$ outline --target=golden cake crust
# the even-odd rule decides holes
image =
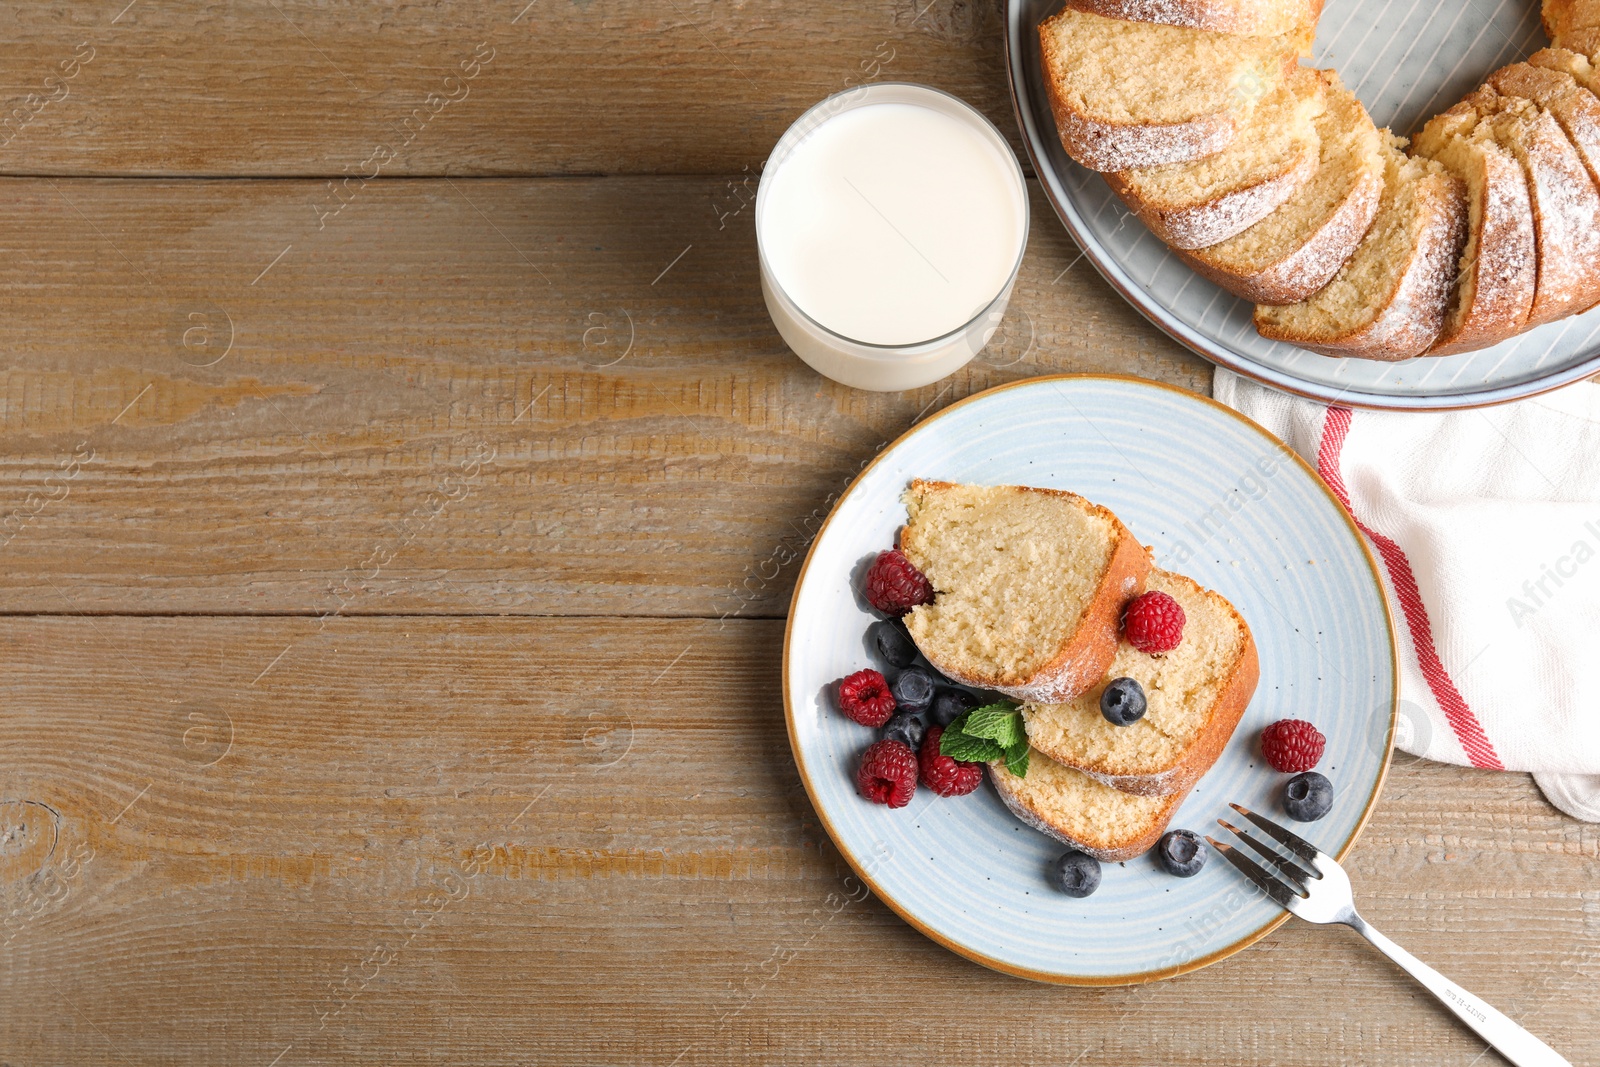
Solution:
[[[973,687],[998,691],[1019,700],[1065,700],[1083,691],[1103,675],[1116,652],[1119,639],[1121,613],[1128,600],[1142,592],[1150,569],[1149,553],[1111,511],[1064,490],[1008,486],[993,488],[1054,497],[1071,502],[1110,524],[1113,540],[1108,561],[1077,624],[1065,641],[1045,658],[1044,663],[1025,678],[976,673],[944,659],[939,651],[923,641],[917,642],[924,655],[947,677]],[[914,522],[901,529],[900,548],[921,568],[926,546],[920,544]],[[917,479],[911,483],[910,492],[916,494],[961,488],[953,483]]]
[[[1201,30],[1251,36],[1278,36],[1315,23],[1321,12],[1322,0],[1067,0],[1067,7],[1111,18],[1158,23]]]
[[[1056,765],[1041,753],[1032,752],[1028,778],[1016,778],[1001,761],[989,764],[990,779],[997,793],[1010,811],[1023,823],[1070,847],[1078,849],[1104,862],[1118,862],[1138,857],[1156,845],[1185,797],[1186,791],[1153,798],[1128,797],[1130,807],[1137,800],[1139,809],[1126,827],[1112,827],[1101,821],[1069,818],[1065,813],[1050,810],[1046,803],[1051,785],[1037,779],[1063,775],[1078,775],[1094,786],[1115,795],[1119,793],[1074,770]]]
[[[1600,0],[1544,0],[1542,7],[1542,21],[1547,35],[1553,40],[1562,36],[1600,27]]]
[[[1485,129],[1478,129],[1476,111],[1458,107],[1432,119],[1417,137],[1412,151],[1443,162],[1463,181],[1469,193],[1469,237],[1461,255],[1452,306],[1430,355],[1450,355],[1484,348],[1510,338],[1525,328],[1536,290],[1537,264],[1535,224],[1526,178],[1521,164]]]
[[[1226,79],[1224,98],[1205,109],[1169,118],[1142,115],[1113,115],[1098,106],[1101,101],[1083,92],[1083,74],[1062,46],[1085,21],[1091,23],[1100,17],[1066,8],[1040,23],[1039,35],[1047,95],[1064,149],[1076,162],[1092,170],[1105,172],[1194,160],[1224,149],[1234,138],[1241,118],[1259,99],[1272,92],[1297,62],[1297,55],[1304,42],[1293,35],[1254,42],[1237,57],[1240,67],[1231,72],[1198,72]],[[1170,38],[1181,44],[1188,34],[1202,33],[1153,23],[1143,35]],[[1133,70],[1145,62],[1126,59]],[[1123,25],[1134,25],[1120,20],[1100,20]],[[1251,61],[1245,53],[1254,51],[1259,58]],[[1127,81],[1126,75],[1113,81]]]
[[[1378,220],[1363,242],[1379,242],[1370,250],[1360,246],[1330,285],[1344,288],[1320,291],[1305,302],[1285,308],[1258,306],[1254,320],[1258,332],[1268,339],[1289,342],[1324,354],[1390,361],[1407,359],[1426,353],[1442,331],[1458,267],[1458,256],[1466,238],[1467,206],[1463,183],[1434,163],[1435,169],[1416,177],[1391,177]],[[1383,254],[1384,212],[1390,213],[1389,226],[1405,226],[1409,242],[1403,262],[1382,261],[1392,269],[1382,290],[1366,291],[1345,273]],[[1306,305],[1329,305],[1341,297],[1350,297],[1362,317],[1350,318],[1331,313],[1304,321],[1296,313]]]
[[[1120,791],[1145,796],[1160,796],[1186,792],[1218,759],[1235,730],[1254,693],[1260,675],[1259,654],[1248,624],[1228,600],[1181,575],[1159,572],[1150,579],[1151,586],[1174,588],[1184,602],[1208,601],[1239,638],[1227,659],[1217,665],[1216,684],[1206,708],[1196,710],[1205,719],[1185,746],[1155,755],[1140,753],[1137,744],[1122,745],[1123,739],[1136,743],[1136,731],[1155,731],[1154,711],[1130,727],[1111,727],[1105,732],[1114,738],[1119,750],[1093,753],[1072,747],[1069,732],[1058,727],[1072,725],[1073,716],[1099,717],[1098,708],[1089,706],[1088,693],[1071,705],[1026,705],[1023,710],[1031,746],[1054,761],[1080,771]],[[1124,644],[1124,655],[1136,661],[1143,656]],[[1200,640],[1200,636],[1186,629],[1185,640]],[[1103,724],[1095,721],[1086,724],[1093,730]]]

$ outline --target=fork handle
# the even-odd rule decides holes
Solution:
[[[1421,961],[1360,918],[1354,915],[1350,925],[1428,990],[1446,1007],[1516,1067],[1571,1067],[1569,1062],[1543,1042],[1497,1010]]]

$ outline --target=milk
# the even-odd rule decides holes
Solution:
[[[999,321],[1020,261],[1029,220],[1021,170],[1005,141],[982,116],[951,96],[924,87],[890,83],[850,91],[813,108],[780,141],[762,176],[756,215],[764,288],[776,325],[795,351],[820,371],[847,384],[874,389],[907,389],[947,375],[979,351]]]

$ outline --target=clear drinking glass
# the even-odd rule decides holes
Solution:
[[[1008,144],[991,122],[963,101],[943,91],[912,83],[884,82],[851,88],[824,99],[801,116],[779,140],[764,167],[756,201],[756,224],[763,294],[770,314],[781,336],[800,359],[828,378],[856,388],[883,391],[914,389],[946,377],[974,358],[990,340],[1003,317],[1025,250],[1029,219],[1028,197],[1022,171]],[[884,103],[912,104],[955,119],[993,146],[1006,162],[1007,188],[996,193],[1010,198],[1016,224],[1014,230],[1016,244],[1009,272],[994,294],[966,323],[939,335],[902,344],[869,343],[839,333],[818,321],[783,290],[767,254],[771,184],[797,146],[828,122],[853,109]]]

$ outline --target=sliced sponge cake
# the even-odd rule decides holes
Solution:
[[[1324,110],[1323,82],[1317,71],[1297,67],[1279,88],[1251,112],[1234,141],[1226,149],[1197,161],[1120,171],[1106,175],[1109,184],[1159,239],[1176,248],[1193,249],[1218,243],[1246,229],[1295,194],[1316,172],[1319,160],[1319,139],[1314,121]]]
[[[1306,31],[1265,38],[1214,33],[1155,23],[1132,22],[1066,9],[1040,24],[1039,30],[1047,91],[1063,144],[1071,158],[1095,171],[1112,171],[1197,159],[1223,149],[1233,141],[1242,118],[1278,87],[1308,37]]]
[[[1445,355],[1475,350],[1503,341],[1523,330],[1533,303],[1538,275],[1534,218],[1525,174],[1515,155],[1498,143],[1489,124],[1477,122],[1475,113],[1453,110],[1431,120],[1413,141],[1412,152],[1441,162],[1466,184],[1469,213],[1468,237],[1460,257],[1455,294],[1440,336],[1430,354]]]
[[[1600,69],[1593,64],[1587,54],[1560,47],[1553,47],[1538,51],[1529,57],[1527,62],[1531,65],[1568,74],[1593,93],[1600,93]]]
[[[1600,0],[1542,0],[1542,19],[1547,35],[1552,39],[1600,27]]]
[[[936,668],[955,680],[1022,699],[1066,700],[1099,680],[1117,652],[1119,617],[1126,602],[1142,590],[1150,567],[1147,552],[1113,513],[1069,492],[1019,487],[986,487],[914,480],[905,496],[910,521],[901,531],[900,548],[933,585],[935,600],[915,608],[904,619],[915,644]]]
[[[1319,149],[1317,168],[1309,182],[1273,212],[1235,236],[1208,247],[1178,253],[1199,273],[1236,295],[1258,304],[1289,304],[1304,299],[1328,283],[1362,240],[1378,210],[1384,183],[1385,159],[1382,137],[1358,99],[1342,86],[1334,72],[1323,71],[1325,109],[1314,123]]]
[[[1255,327],[1266,338],[1296,344],[1324,354],[1399,361],[1426,353],[1441,333],[1453,290],[1460,251],[1466,237],[1467,207],[1463,184],[1436,161],[1407,158],[1392,144],[1386,169],[1384,194],[1377,217],[1361,244],[1329,284],[1304,301],[1286,306],[1257,305]]]
[[[1557,47],[1568,49],[1581,53],[1592,58],[1600,55],[1600,27],[1586,27],[1573,30],[1553,38],[1553,44]]]
[[[1155,846],[1183,799],[1183,794],[1149,797],[1125,793],[1105,785],[1083,773],[1056,763],[1037,751],[1031,751],[1026,778],[1013,775],[1001,760],[989,765],[991,779],[999,796],[1021,821],[1070,846],[1110,863],[1134,858]]]
[[[1151,656],[1122,641],[1105,678],[1072,701],[1054,704],[1027,703],[1022,710],[1030,744],[1056,762],[1079,770],[1118,790],[1145,795],[1165,795],[1186,792],[1217,759],[1241,718],[1259,680],[1259,663],[1255,644],[1247,624],[1225,598],[1180,575],[1153,570],[1147,588],[1168,593],[1182,606],[1186,619],[1182,644],[1163,656]],[[1107,682],[1126,677],[1139,682],[1147,697],[1147,712],[1130,726],[1114,726],[1101,713],[1098,702]]]
[[[1532,327],[1586,310],[1600,300],[1600,194],[1580,155],[1553,115],[1530,100],[1501,95],[1487,85],[1450,110],[1456,114],[1476,112],[1482,121],[1490,124],[1499,143],[1517,157],[1526,175],[1534,217],[1538,252],[1538,277],[1534,301],[1527,324]]]
[[[1073,9],[1124,20],[1152,22],[1217,32],[1257,36],[1272,36],[1286,34],[1315,24],[1322,7],[1322,0],[1067,0],[1067,5]]]
[[[1592,180],[1600,184],[1600,99],[1571,74],[1526,63],[1517,63],[1501,69],[1490,76],[1487,84],[1503,96],[1526,99],[1544,109],[1558,122],[1582,160]]]

